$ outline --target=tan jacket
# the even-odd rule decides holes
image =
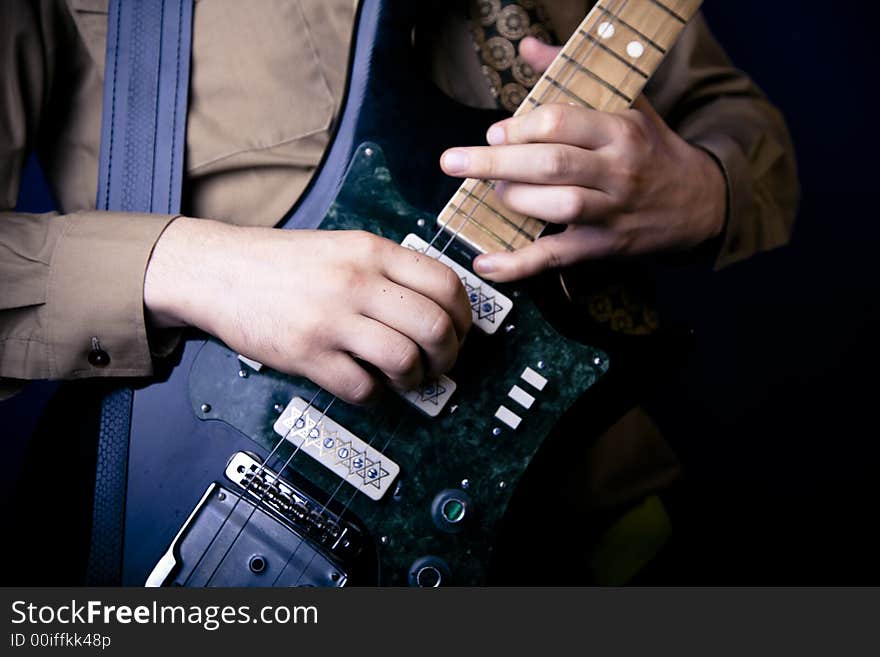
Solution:
[[[5,0],[0,3],[0,281],[0,378],[0,394],[15,387],[15,379],[150,375],[154,358],[167,352],[169,344],[157,335],[148,336],[143,307],[143,278],[153,245],[173,217],[95,212],[107,0]],[[191,89],[187,131],[184,213],[247,225],[274,226],[302,192],[329,141],[329,130],[343,91],[354,6],[352,0],[197,0],[195,4]],[[717,265],[722,266],[788,241],[798,193],[793,152],[782,118],[743,74],[734,70],[699,16],[689,27],[648,88],[649,99],[683,137],[711,152],[723,167],[729,187],[729,219]],[[451,32],[434,41],[456,47],[435,57],[437,83],[474,105],[488,97],[476,54],[463,37],[468,25],[463,19],[437,22]],[[61,212],[39,215],[14,213],[22,167],[29,149],[37,151]],[[589,2],[575,2],[544,2],[563,34],[588,11]],[[111,357],[110,365],[98,370],[86,360],[94,335]]]

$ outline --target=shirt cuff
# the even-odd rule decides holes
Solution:
[[[152,354],[148,338],[143,301],[143,290],[146,268],[155,244],[165,229],[177,216],[129,213],[83,212],[70,215],[53,253],[47,292],[49,363],[49,378],[73,378],[115,376],[145,376],[153,373]],[[160,352],[169,353],[179,335],[171,333],[162,337],[157,346]]]
[[[720,245],[715,260],[715,269],[717,270],[751,256],[755,251],[755,241],[749,230],[750,223],[745,219],[753,212],[753,188],[748,159],[736,141],[730,137],[722,134],[712,134],[690,142],[695,146],[702,148],[718,163],[725,178],[727,193],[727,210],[724,230],[718,241]]]

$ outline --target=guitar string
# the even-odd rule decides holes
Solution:
[[[586,39],[576,46],[573,55],[573,61],[563,63],[562,67],[570,66],[571,70],[568,72],[568,76],[563,84],[568,84],[573,78],[577,70],[576,64],[585,65],[589,57],[595,49],[595,43],[590,42],[586,51],[581,59],[579,51]],[[617,20],[630,0],[622,0],[622,3],[613,15],[608,8],[602,7],[602,13],[595,21],[597,25],[603,18],[610,18],[611,23]],[[289,556],[282,569],[276,577],[273,584],[278,581],[284,571],[296,555],[303,544],[299,543]],[[540,93],[539,102],[547,102],[545,98],[552,88],[556,90],[556,95],[550,101],[558,99],[562,91],[548,84]],[[359,489],[355,488],[338,516],[341,519],[359,493]],[[342,488],[343,481],[338,485],[324,505],[325,510],[331,503]],[[316,557],[316,552],[303,569],[297,581],[294,586],[298,585]],[[442,255],[461,229],[461,225],[458,230],[447,242],[440,254]],[[379,452],[385,452],[393,439],[397,428]],[[446,230],[446,226],[442,226],[437,233],[432,241],[436,240],[437,236]],[[491,187],[486,188],[485,195]],[[477,180],[477,182],[489,182]]]
[[[212,573],[211,578],[210,576],[208,582],[209,584],[217,570],[225,559],[231,549],[234,545],[240,535],[243,531],[256,510],[262,502],[265,496],[265,490],[264,493],[257,502],[257,506],[252,509],[251,512],[245,522],[240,529],[233,541],[227,549],[220,561]],[[463,228],[468,223],[472,216],[476,208],[480,206],[476,203],[474,207],[471,211],[466,217],[459,228],[449,239],[441,252],[441,256],[455,239],[460,232]],[[222,530],[226,522],[231,515],[244,493],[247,492],[247,489],[240,494],[240,495],[232,509],[225,519],[217,533],[212,539],[211,544],[213,542]],[[322,506],[322,514],[332,502],[339,490],[341,490],[342,484],[346,481],[342,479],[336,489],[325,504]],[[302,443],[291,455],[279,471],[279,476],[288,466],[293,459],[296,455],[302,446]],[[570,64],[572,70],[571,70],[567,81],[563,85],[567,83],[574,75],[577,69],[573,64],[573,62],[568,62],[564,64],[563,63],[562,68]],[[494,184],[483,181],[487,185],[486,189],[481,197],[480,202],[482,202],[482,199],[488,194],[489,190],[494,189]],[[628,0],[624,0],[623,3],[612,18],[612,23],[623,10],[628,2]],[[586,60],[594,49],[595,44],[591,44],[584,56],[582,64]],[[336,397],[334,396],[330,403],[328,405],[324,412],[316,423],[317,427],[317,424],[326,414]],[[439,235],[441,235],[446,228],[446,226],[442,226],[435,235],[431,242],[432,243],[436,240]],[[358,491],[359,490],[355,489],[354,493],[347,503],[343,512],[348,509],[349,506],[355,497]],[[258,474],[263,472],[266,464],[271,457],[271,453],[260,467]],[[282,439],[276,446],[273,450],[273,454],[290,433],[289,430]],[[543,101],[545,96],[550,88],[549,84],[541,93],[541,101]],[[301,418],[306,415],[311,405],[311,401],[302,412],[300,416]],[[609,12],[607,8],[603,7],[603,13],[597,21],[604,17],[608,16]],[[525,216],[521,225],[518,230],[520,232],[525,223],[530,217]],[[300,546],[295,550],[288,559],[288,561],[285,565],[285,568],[296,552]],[[577,59],[577,51],[579,50],[581,43],[575,48],[575,59]],[[481,181],[475,181],[474,186],[471,191],[473,191]],[[503,241],[500,237],[496,235],[497,238],[509,246],[513,246],[511,244]],[[562,92],[562,91],[558,89],[556,95],[557,99]],[[313,401],[322,390],[320,388],[313,398]],[[390,443],[394,436],[395,431],[391,437],[386,444],[390,444]],[[206,548],[206,553],[203,553],[202,558],[204,557],[210,547],[210,543],[208,548]],[[629,76],[631,69],[627,71],[627,75],[624,79]],[[370,441],[370,446],[372,443],[375,437]],[[312,557],[312,560],[318,555],[316,554]],[[311,560],[306,568],[306,571],[311,562]],[[190,577],[195,573],[195,568],[193,572]],[[256,479],[256,475],[252,481],[252,482]],[[304,569],[303,574],[306,572]],[[292,431],[294,427],[292,427],[291,430]],[[280,572],[279,575],[280,578]]]
[[[574,62],[577,58],[576,52],[579,47],[575,49],[575,55],[572,61],[567,60],[561,65],[560,70],[564,70],[564,67],[570,65],[572,69],[566,82],[560,84],[558,88],[556,86],[556,95],[553,100],[558,99],[576,71],[576,63],[584,65],[586,60],[595,48],[594,47],[599,42],[594,40],[590,43],[593,47],[585,54],[583,62]],[[481,180],[476,182],[473,188],[467,192],[471,196],[476,196],[472,193],[479,183],[487,184],[487,188],[482,196],[476,201],[474,209],[471,212],[473,213],[479,206],[483,205],[483,200],[488,194],[490,190],[495,190],[496,186],[493,181]],[[544,228],[533,238],[530,233],[523,230],[525,224],[534,217],[524,215],[522,220],[516,229],[519,234],[528,236],[533,244],[539,237]],[[513,249],[512,243],[507,242],[500,236],[480,223],[475,221],[480,227],[503,244]],[[467,223],[466,219],[458,229],[450,238],[439,254],[443,255]],[[668,23],[672,18],[667,16],[661,22],[653,37],[647,39],[650,43],[656,43],[661,32],[664,23]],[[614,87],[618,89],[628,80],[635,66],[628,66],[623,79],[619,85]],[[624,0],[623,4],[617,9],[617,14],[612,17],[611,23],[613,26],[614,19],[618,18],[627,4],[628,0]],[[544,104],[544,96],[551,85],[549,83],[541,93],[541,97],[536,101],[536,105]],[[600,20],[608,16],[609,9],[603,6],[603,14],[594,23],[598,25]],[[604,112],[614,96],[610,96],[603,107],[598,110]],[[687,9],[686,4],[687,0],[683,0],[683,4],[682,9]],[[675,5],[674,9],[679,9],[678,5]],[[453,205],[453,209],[461,208]],[[440,234],[439,232],[434,239]],[[491,208],[492,206],[485,204]],[[451,219],[447,224],[451,223]],[[680,0],[673,0],[677,2]]]
[[[341,489],[348,483],[346,479],[341,478],[333,492],[328,499],[323,505],[318,515],[325,513]],[[287,568],[302,546],[303,542],[302,540],[290,554],[278,574],[273,581],[271,586],[274,586]],[[360,493],[356,487],[351,496],[338,514],[334,514],[341,522],[355,497]],[[385,444],[381,449],[376,451],[383,454],[394,438],[403,423],[403,417],[398,422]],[[297,586],[305,572],[307,572],[317,555],[316,551],[306,565],[294,585]],[[379,435],[379,430],[376,430],[367,446],[372,447],[375,440]]]
[[[583,66],[596,47],[592,42],[581,60],[578,52],[582,44],[582,43],[576,47],[573,59]],[[567,62],[562,65],[562,68],[570,64],[571,65],[571,69],[566,80],[562,85],[567,85],[575,75],[577,68],[574,64],[574,62]],[[357,495],[359,491],[355,489],[344,507],[340,517],[346,512]],[[302,571],[295,585],[299,583],[311,565],[312,561],[316,558],[317,554],[315,554]],[[629,0],[623,0],[622,5],[618,8],[617,13],[612,16],[612,22],[617,19],[627,4]],[[545,98],[552,85],[547,85],[541,93],[539,100],[539,102],[545,102]],[[297,547],[289,557],[282,571],[286,568],[302,545],[298,545]],[[609,13],[609,10],[603,7],[603,13],[594,21],[598,24],[601,19],[608,17]],[[337,486],[327,503],[328,506],[342,486]],[[440,255],[445,251],[454,239],[456,235],[453,235],[447,243]],[[558,98],[562,93],[561,89],[557,89],[555,98]],[[391,443],[391,438],[382,449],[383,453],[387,447]],[[280,572],[273,583],[274,584],[282,574]],[[483,194],[487,193],[488,189],[495,188],[487,186],[487,190]],[[629,70],[624,80],[625,83],[629,73]],[[445,229],[442,227],[441,231]]]
[[[281,467],[277,469],[277,473],[274,477],[276,481],[281,479],[284,471],[290,464],[299,451],[306,443],[313,431],[316,431],[319,438],[321,437],[319,427],[321,422],[326,416],[329,409],[338,398],[334,395],[318,419],[314,421],[314,425],[310,431],[308,428],[308,413],[311,407],[308,403],[301,412],[297,420],[293,422],[291,427],[285,434],[279,443],[284,442],[294,429],[306,429],[306,436],[304,436],[302,441],[291,454]],[[230,552],[235,543],[243,532],[246,526],[259,508],[264,499],[269,487],[267,487],[252,508],[244,522],[225,551],[206,582],[205,586],[208,586]],[[381,426],[387,418],[387,414],[376,423],[376,428],[371,432],[372,436],[368,445],[371,445],[381,430]],[[328,504],[323,505],[318,515],[320,517],[327,509]],[[303,424],[301,426],[297,426],[301,420]],[[255,474],[251,482],[257,478]],[[346,482],[342,478],[340,484]],[[325,390],[319,389],[319,393]],[[227,520],[231,513],[231,511],[227,516]],[[195,567],[191,576],[195,573]],[[306,542],[304,538],[302,542]]]
[[[576,63],[584,65],[589,57],[596,50],[596,42],[589,42],[587,52],[583,55],[583,60],[579,60],[578,51],[586,40],[582,40],[575,48],[572,61],[565,60],[561,66],[561,72],[569,65],[570,69],[566,80],[556,87],[548,83],[541,92],[537,102],[542,105],[546,102],[545,98],[552,87],[557,93],[549,102],[556,100],[562,95],[563,90],[572,79],[577,71]],[[614,14],[608,7],[602,6],[602,13],[594,22],[598,24],[602,19],[611,17],[611,24],[619,17],[629,0],[624,0]],[[481,183],[485,184],[486,188],[475,204],[472,213],[482,204],[485,197],[496,188],[494,181],[484,180],[475,181],[474,189]],[[468,222],[464,221],[453,235],[447,241],[440,254],[444,254],[458,236],[458,235]],[[523,214],[523,218],[517,229],[518,233],[523,233],[523,227],[532,217]],[[513,245],[490,230],[491,234],[513,251]],[[537,238],[532,238],[530,242],[535,243]],[[572,37],[578,36],[577,30]],[[522,102],[530,102],[526,100]]]
[[[193,569],[184,582],[184,587],[196,573],[199,566],[213,544],[219,536],[245,494],[249,492],[254,482],[258,481],[260,476],[265,473],[266,467],[271,457],[280,447],[286,440],[293,428],[292,426],[281,439],[277,441],[275,446],[269,456],[266,457],[253,475],[251,479],[248,483],[238,495],[234,503],[224,518],[220,526],[203,552]],[[336,400],[335,396],[329,402],[322,413],[321,417],[323,417]],[[264,490],[257,502],[257,506],[261,503],[268,491]],[[319,389],[312,397],[312,402],[319,396],[323,389]],[[216,571],[216,566],[206,583],[206,587]],[[295,455],[299,450],[301,446],[297,446],[291,456]],[[224,557],[228,552],[232,544],[224,553]],[[252,509],[251,514],[248,519],[252,516],[255,509]],[[246,520],[242,528],[248,523]]]
[[[205,588],[208,586],[250,521],[253,516],[260,507],[270,487],[267,485],[255,504],[252,507],[248,515],[242,525],[236,533],[231,542],[224,552],[205,584]],[[284,463],[277,471],[279,475],[289,466],[293,459],[307,442],[307,438],[305,436],[302,442],[295,448]],[[337,399],[338,398],[334,396],[324,409],[319,417],[315,422],[316,428],[324,417]],[[307,428],[308,422],[307,417],[301,414],[299,418],[303,418],[303,427]],[[284,441],[297,424],[295,421],[293,425],[285,435]],[[307,437],[312,432],[307,431]]]
[[[526,235],[533,244],[540,236],[547,224],[547,221],[536,236],[532,236],[531,233],[523,230],[526,224],[529,220],[534,218],[524,214],[522,221],[516,228],[517,233],[521,235]],[[667,17],[661,20],[660,26],[652,38],[647,38],[649,43],[657,43],[664,23],[668,23],[672,17]],[[475,222],[484,230],[488,232],[499,241],[511,248],[513,244],[507,242],[493,231],[478,222]],[[635,67],[634,65],[629,65],[622,81],[620,85],[614,87],[618,89],[628,80]],[[611,25],[622,12],[626,5],[628,0],[625,0],[622,6],[619,7],[616,15],[612,17]],[[602,6],[603,14],[594,23],[598,25],[600,20],[608,16],[609,8]],[[541,97],[536,102],[536,106],[543,104],[545,94],[550,85],[541,92]],[[556,96],[554,100],[562,94],[566,83],[561,83],[561,85],[557,90]],[[675,5],[674,9],[687,9],[687,0],[683,0],[681,7]],[[440,253],[443,254],[452,243],[454,239],[450,239]],[[490,186],[492,190],[496,189],[495,183],[491,181],[482,181]],[[568,61],[561,66],[561,70],[567,65],[575,66],[575,61]],[[584,58],[583,64],[592,52],[588,52]],[[569,75],[569,80],[574,76],[574,70]],[[597,40],[592,40],[593,45],[599,44]],[[479,199],[476,205],[480,205],[483,201]],[[605,111],[606,107],[602,107],[599,111]],[[609,96],[608,103],[613,99]],[[459,230],[465,226],[464,222]],[[468,192],[471,196],[472,189]],[[458,235],[457,231],[453,238]],[[580,25],[577,31],[580,32]],[[522,101],[526,103],[532,101]],[[687,13],[686,11],[679,15]],[[475,183],[474,189],[477,187]],[[677,2],[680,0],[673,0]],[[493,206],[486,206],[491,208]]]
[[[217,570],[222,564],[229,552],[234,545],[235,541],[241,533],[252,515],[256,512],[256,507],[252,509],[251,514],[250,514],[234,540],[227,549],[220,561],[213,571],[211,576],[208,581],[210,582]],[[207,553],[207,551],[222,531],[228,519],[232,514],[240,501],[244,493],[248,491],[246,488],[239,496],[235,504],[227,516],[210,543],[209,546],[203,554],[202,559]],[[467,215],[459,228],[453,236],[449,240],[444,248],[444,252],[455,238],[460,231],[467,223],[470,219],[474,211],[479,205],[475,205],[471,212]],[[299,450],[298,447],[278,473],[282,472]],[[273,454],[277,449],[286,438],[290,432],[289,430],[288,432],[277,444],[275,449],[273,449]],[[432,244],[439,235],[443,233],[444,228],[439,229],[432,240]],[[266,462],[264,461],[257,473],[259,475],[264,471]],[[585,56],[585,60],[588,57],[593,48],[592,49],[592,43]],[[603,17],[607,16],[609,12],[606,8],[603,7]],[[302,417],[308,412],[310,404],[302,413],[300,417]],[[265,496],[265,491],[258,501],[258,505],[261,503]],[[549,86],[542,91],[542,101],[544,96],[549,88]],[[628,0],[625,0],[619,11],[622,11]],[[475,181],[474,190],[479,183],[479,181]],[[487,195],[489,187],[484,192],[483,196]],[[194,569],[190,576],[194,575],[197,569]],[[316,397],[322,391],[319,389],[315,396]],[[574,67],[570,76],[571,78],[574,74]],[[331,404],[336,400],[335,396],[331,402]],[[250,481],[252,482],[256,480],[256,476]],[[294,427],[290,427],[292,432]],[[560,92],[557,92],[557,98],[558,96]],[[580,45],[579,43],[578,48],[579,50]]]
[[[341,517],[347,511],[359,492],[354,490],[339,515]],[[656,31],[652,40],[656,42],[664,26],[664,22],[668,22],[671,18],[663,19]],[[625,0],[613,17],[611,23],[619,17],[629,0]],[[621,82],[621,86],[627,82],[632,72],[633,68],[629,66]],[[307,571],[315,557],[314,555],[301,574],[296,584],[298,584],[305,572]],[[584,65],[592,52],[590,48],[579,63]],[[393,437],[392,435],[380,451],[384,452],[390,444]],[[675,4],[675,9],[686,9],[687,0],[682,0],[682,8]],[[541,92],[539,102],[543,103],[547,88]],[[285,564],[284,570],[299,548],[299,545]],[[341,487],[341,483],[334,492],[327,504],[331,502],[333,498]],[[604,110],[614,97],[611,95],[606,103],[600,111]],[[574,75],[573,70],[566,81],[566,85],[571,80]],[[606,17],[607,13],[599,17],[596,21],[597,25],[601,19]],[[558,90],[554,99],[559,97],[563,91]],[[574,60],[578,59],[577,53],[579,46],[575,50]],[[280,573],[273,582],[273,586],[280,576]]]
[[[273,586],[284,572],[294,556],[295,556],[302,544],[301,542],[288,558],[283,567],[273,582]],[[327,501],[322,508],[321,513],[324,512],[342,487],[345,481],[341,480]],[[355,489],[338,517],[341,518],[348,509],[355,498],[359,490]],[[316,552],[303,570],[297,582],[297,585],[307,570],[318,554]],[[384,452],[387,448],[397,431],[397,428],[395,430],[381,451]],[[624,77],[623,82],[625,83],[629,77],[632,69],[630,67]],[[585,55],[582,64],[586,61],[592,49],[590,49]],[[625,0],[619,11],[621,13],[628,0]],[[569,76],[569,80],[573,77],[574,72],[573,70]],[[546,92],[546,88],[542,94],[541,99],[543,102],[543,98]],[[561,94],[561,90],[557,92],[557,97]],[[372,446],[373,439],[371,439],[370,446]],[[659,32],[660,28],[658,28],[658,34]],[[609,96],[609,103],[611,99]],[[400,424],[399,422],[398,427],[399,429]]]
[[[183,583],[184,587],[195,574],[198,568],[220,534],[231,516],[233,514],[244,495],[248,493],[252,484],[263,474],[267,465],[274,455],[284,442],[291,431],[288,431],[281,439],[277,441],[269,454],[265,457],[251,480],[248,484],[238,495],[235,501],[206,547],[197,561],[192,570]],[[323,390],[318,389],[308,403],[308,408],[312,405]]]
[[[241,500],[244,494],[249,491],[250,483],[238,496],[235,502],[230,510],[224,518],[208,545],[205,549],[197,562],[196,566],[185,580],[184,585],[195,575],[198,566],[207,554],[210,548],[222,532],[229,519]],[[257,507],[254,507],[247,519],[240,529],[236,536],[227,548],[220,560],[209,577],[206,584],[209,583],[233,547],[238,537],[242,532],[250,518],[255,512]],[[293,427],[282,438],[278,440],[272,451],[273,454],[287,438],[287,437],[293,429]],[[446,230],[442,227],[437,230],[428,247]],[[262,474],[265,470],[265,466],[271,456],[262,462],[257,474]],[[476,204],[469,214],[465,217],[462,226],[470,220],[477,206]],[[279,476],[282,474],[284,469],[289,465],[290,459],[278,471]],[[309,404],[299,417],[304,417],[305,413],[309,410],[311,404]],[[314,400],[323,389],[319,388],[312,400]],[[334,395],[330,404],[338,398]],[[475,181],[474,190],[480,181]],[[258,505],[263,500],[263,495],[258,501]],[[293,457],[299,450],[299,446],[293,454]],[[257,476],[256,474],[251,481],[256,481]],[[461,226],[456,234],[461,230]],[[430,253],[425,253],[430,257]],[[439,256],[435,258],[439,260]]]

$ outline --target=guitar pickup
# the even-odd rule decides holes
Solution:
[[[402,243],[403,246],[427,255],[438,260],[455,271],[465,287],[472,309],[474,326],[488,334],[494,334],[502,324],[513,307],[513,301],[490,286],[477,276],[442,253],[414,234],[408,234]]]
[[[334,421],[298,397],[294,397],[273,425],[276,432],[309,456],[361,492],[377,502],[382,498],[401,470],[397,464]]]
[[[448,376],[441,375],[438,379],[424,382],[419,388],[405,393],[399,393],[402,398],[430,417],[437,417],[444,408],[451,397],[457,386]]]

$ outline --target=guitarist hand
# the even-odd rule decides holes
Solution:
[[[217,337],[233,349],[278,370],[306,377],[346,401],[361,404],[372,400],[380,390],[379,380],[404,391],[415,387],[427,376],[436,376],[451,368],[471,321],[471,309],[459,277],[445,265],[379,237],[360,231],[293,231],[233,226],[213,221],[181,217],[169,225],[155,247],[145,277],[144,302],[155,327],[195,326]]]
[[[510,281],[534,275],[548,269],[566,266],[590,259],[693,248],[723,232],[727,201],[726,181],[718,164],[702,149],[692,146],[671,130],[643,97],[637,100],[633,109],[615,115],[566,104],[549,104],[491,126],[487,134],[488,147],[456,148],[445,152],[440,164],[448,175],[500,181],[500,200],[512,210],[553,223],[566,224],[566,231],[538,238],[535,243],[515,252],[485,254],[475,259],[475,272],[493,281]],[[545,71],[559,50],[528,37],[521,44],[521,55],[536,70]]]

